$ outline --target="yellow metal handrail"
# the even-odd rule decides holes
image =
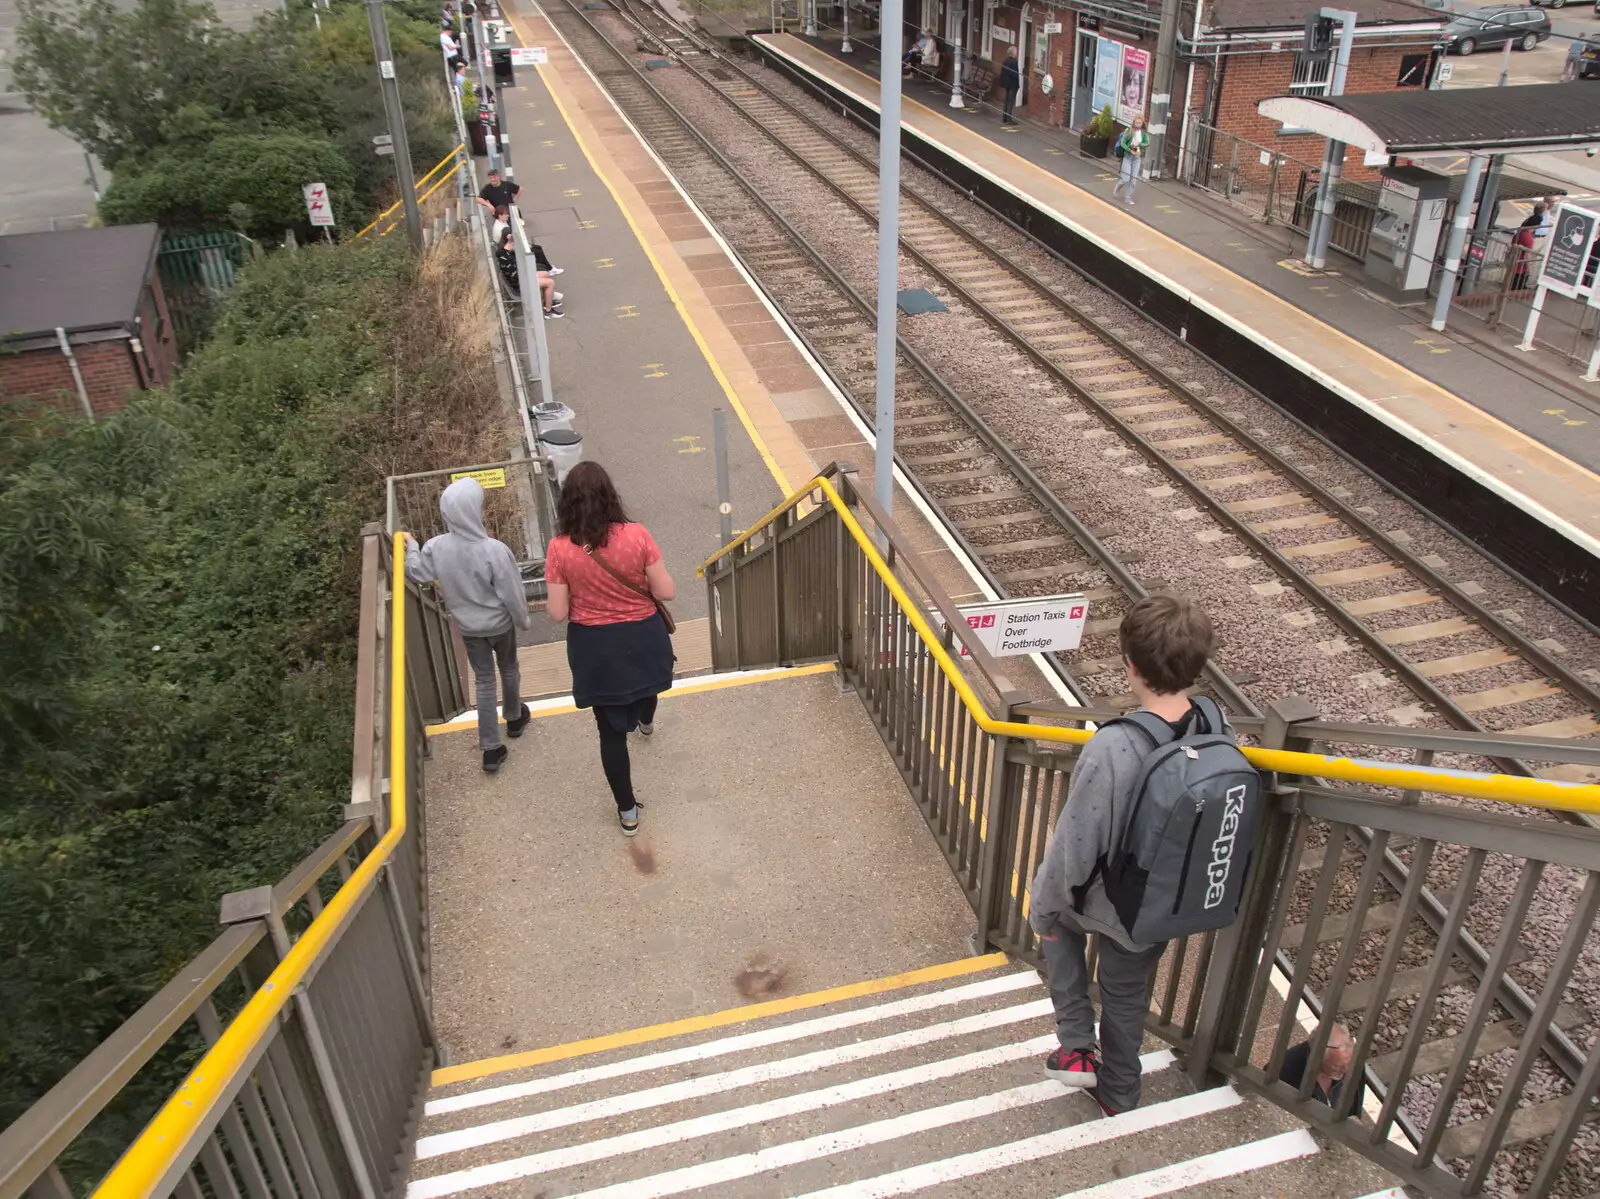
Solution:
[[[418,204],[426,202],[437,190],[450,180],[447,174],[432,185],[425,193],[418,197]],[[378,235],[386,236],[401,224],[398,220],[391,224]]]
[[[458,143],[444,158],[424,175],[416,180],[414,187],[421,187],[426,183],[443,167],[454,160],[456,155],[463,147],[464,143]],[[384,219],[401,207],[402,201],[398,201],[382,212],[370,223],[356,234],[356,238],[362,237]]]
[[[346,880],[247,1003],[93,1192],[94,1199],[149,1199],[162,1184],[212,1112],[229,1099],[232,1083],[265,1039],[275,1034],[274,1022],[371,887],[407,832],[407,782],[404,533],[394,534],[391,622],[390,626],[390,826],[384,836]]]
[[[1258,769],[1393,788],[1500,801],[1555,810],[1600,814],[1600,785],[1355,760],[1347,757],[1245,746],[1244,754]],[[820,474],[795,492],[737,539],[704,561],[701,573],[820,488],[861,550],[892,595],[979,727],[992,735],[1080,745],[1092,736],[1089,730],[1004,721],[993,718],[916,603],[906,591],[828,477]]]

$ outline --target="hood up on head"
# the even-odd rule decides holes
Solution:
[[[483,521],[484,490],[479,482],[472,478],[463,478],[452,483],[442,492],[439,504],[441,513],[451,533],[465,538],[477,540],[486,539],[487,534]]]

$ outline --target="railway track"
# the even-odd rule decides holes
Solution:
[[[902,186],[901,252],[971,309],[1064,389],[1083,411],[1061,414],[1082,431],[1086,412],[1159,469],[1207,513],[1406,686],[1418,702],[1389,712],[1396,723],[1421,723],[1433,714],[1454,728],[1564,739],[1600,734],[1600,691],[1521,632],[1192,389],[1122,332],[1108,327],[1003,254],[912,186]],[[866,219],[876,222],[877,164],[702,40],[688,37],[662,15],[635,0],[617,0],[618,7],[769,141]],[[913,464],[944,448],[940,442],[915,437],[907,457]],[[1590,768],[1555,767],[1540,774],[1592,782]],[[1541,720],[1519,721],[1518,707],[1542,701]],[[1494,686],[1476,686],[1463,677],[1496,669]],[[1495,765],[1511,773],[1537,773],[1523,763],[1504,758]],[[1431,645],[1450,640],[1450,654],[1430,654]]]
[[[993,249],[914,188],[903,188],[901,249],[916,267],[976,312],[1061,389],[1050,401],[1059,420],[1082,431],[1093,420],[1163,472],[1269,565],[1414,690],[1418,720],[1433,712],[1456,728],[1526,732],[1551,738],[1599,732],[1600,693],[1527,638],[1182,382],[1130,331],[1108,326]],[[1001,592],[1022,596],[1071,586],[1115,611],[1148,587],[1128,558],[1119,558],[926,359],[900,338],[896,392],[897,458],[909,479],[945,514],[971,556]],[[693,175],[695,199],[869,424],[874,381],[874,313],[870,304],[572,0],[548,13],[679,178]],[[876,165],[713,48],[631,0],[612,0],[618,13],[865,219],[875,221]],[[1445,928],[1472,977],[1496,976],[1495,1002],[1512,1021],[1527,1023],[1536,1001],[1452,915],[1451,906],[1422,886],[1421,917],[1437,937]],[[1565,1031],[1575,1024],[1570,1012],[1546,1036],[1545,1053],[1567,1079],[1577,1078],[1585,1058]],[[1386,933],[1384,903],[1327,925],[1333,938]],[[1205,682],[1234,711],[1259,715],[1241,681],[1211,667]],[[1382,885],[1399,897],[1410,883],[1409,866],[1395,847],[1383,846]],[[1557,698],[1567,709],[1528,728],[1515,725],[1516,704]],[[1451,680],[1489,666],[1515,669],[1520,675],[1483,690],[1453,686]],[[1110,651],[1086,673],[1115,669],[1114,632],[1119,614],[1090,629]],[[1480,640],[1445,657],[1426,657],[1427,643],[1468,634]],[[1392,626],[1372,618],[1411,611],[1434,619]],[[1301,862],[1308,873],[1322,865],[1318,848]],[[1282,958],[1287,970],[1307,948],[1295,945]],[[1506,759],[1500,768],[1532,775],[1526,764]]]

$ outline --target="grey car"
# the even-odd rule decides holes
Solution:
[[[1552,27],[1548,13],[1542,8],[1531,4],[1495,5],[1457,11],[1443,32],[1450,51],[1467,57],[1479,49],[1498,48],[1509,42],[1518,49],[1531,50],[1551,35]]]

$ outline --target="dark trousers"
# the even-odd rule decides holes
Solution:
[[[1002,124],[1016,124],[1013,113],[1019,90],[1007,88],[1004,93]]]
[[[605,707],[597,706],[593,709],[600,743],[600,754],[603,770],[619,811],[625,811],[636,806],[631,777],[631,765],[627,742],[628,733],[618,728]],[[657,704],[657,697],[651,697],[638,704],[638,721],[643,724],[652,724]]]
[[[1151,946],[1133,953],[1106,936],[1098,937],[1099,953],[1096,972],[1100,1001],[1099,1030],[1100,1062],[1097,1089],[1100,1099],[1115,1111],[1128,1111],[1138,1106],[1141,1092],[1141,1065],[1139,1059],[1147,1008],[1150,973],[1165,945]],[[1086,962],[1087,936],[1058,924],[1052,930],[1055,939],[1041,941],[1056,1018],[1059,1044],[1065,1049],[1088,1049],[1095,1045],[1095,1019],[1088,993],[1090,977]]]

